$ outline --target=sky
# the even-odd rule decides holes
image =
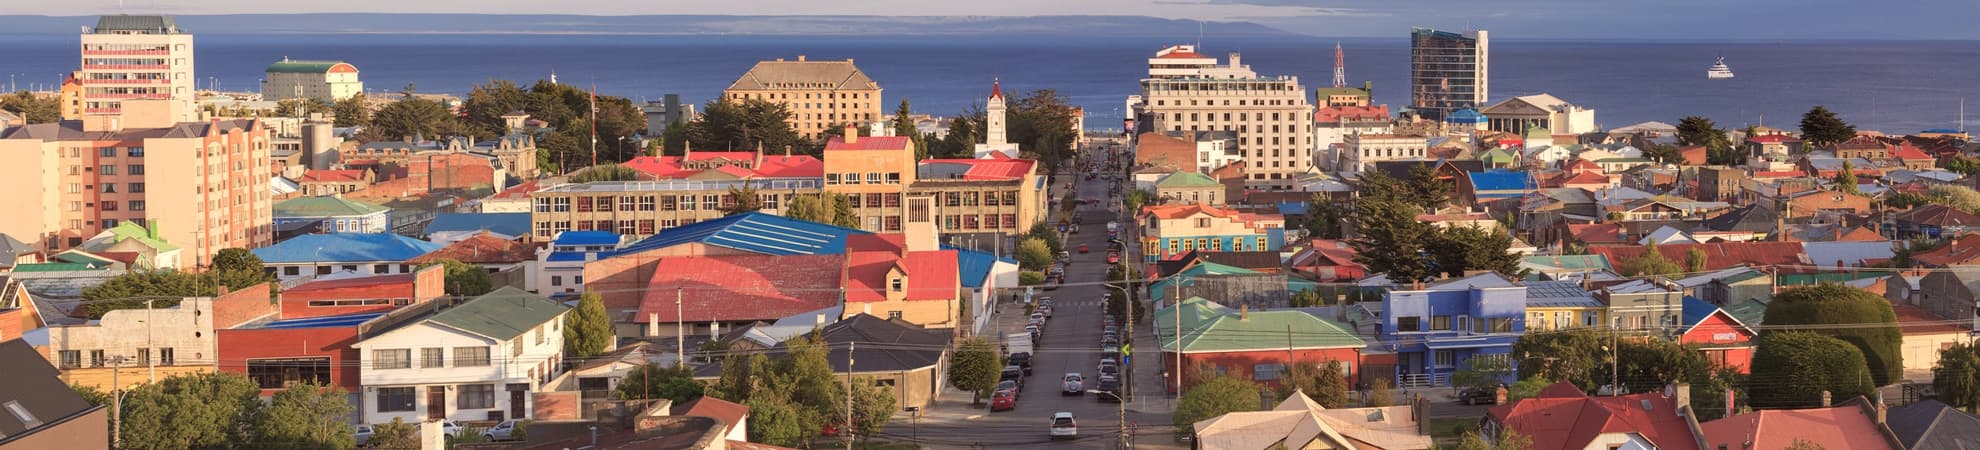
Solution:
[[[1980,39],[1980,28],[1967,23],[1980,14],[1980,0],[1289,0],[863,0],[841,1],[797,0],[569,0],[546,2],[539,0],[344,0],[328,2],[249,0],[123,0],[123,11],[130,13],[199,14],[343,12],[635,15],[639,14],[964,16],[1129,15],[1220,21],[1248,21],[1315,36],[1392,36],[1399,27],[1422,26],[1445,29],[1489,28],[1500,38],[1535,39],[1622,39],[1645,38],[1696,39]],[[0,3],[0,14],[55,15],[92,15],[118,11],[118,0],[80,0],[52,2],[9,0]]]

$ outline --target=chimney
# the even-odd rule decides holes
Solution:
[[[1430,418],[1427,416],[1430,405],[1429,399],[1421,396],[1415,396],[1411,403],[1411,415],[1417,426],[1417,432],[1422,435],[1430,435]]]
[[[659,336],[659,322],[657,313],[649,313],[648,318],[649,319],[646,336],[650,337]]]
[[[1827,408],[1832,406],[1832,395],[1830,391],[1824,390],[1821,392],[1820,407]]]
[[[1248,304],[1240,304],[1240,320],[1248,320]]]
[[[1688,383],[1677,383],[1674,387],[1674,408],[1683,408],[1691,404],[1691,400],[1690,387]]]
[[[844,129],[845,130],[843,138],[843,142],[847,144],[853,144],[857,142],[858,138],[858,126],[851,124],[847,124]]]
[[[1873,418],[1876,425],[1883,426],[1887,426],[1887,414],[1889,407],[1883,400],[1881,392],[1876,394],[1876,400],[1873,406],[1874,410],[1874,414]]]

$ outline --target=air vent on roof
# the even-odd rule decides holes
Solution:
[[[1639,400],[1641,407],[1644,411],[1654,411],[1652,402],[1648,399]]]

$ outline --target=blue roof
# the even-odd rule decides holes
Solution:
[[[575,230],[558,233],[553,245],[566,246],[595,246],[606,245],[615,246],[621,241],[621,235],[606,231],[582,231]]]
[[[440,232],[479,231],[486,230],[508,236],[527,236],[531,230],[530,225],[531,213],[521,212],[517,213],[442,213],[437,215],[422,232],[425,236]]]
[[[944,249],[958,250],[958,272],[962,286],[969,289],[977,289],[983,287],[989,276],[992,269],[1000,258],[991,253],[959,248],[945,245]],[[1009,261],[1014,265],[1016,261]]]
[[[1962,131],[1955,129],[1937,128],[1935,129],[1927,129],[1922,131],[1922,133],[1941,133],[1946,134],[1959,133]]]
[[[386,313],[365,313],[359,314],[303,318],[299,319],[279,320],[266,323],[257,328],[263,329],[293,329],[339,327],[349,327],[358,325],[385,314]]]
[[[1488,122],[1487,117],[1476,110],[1467,108],[1451,112],[1446,118],[1446,122],[1451,123],[1465,123],[1469,124],[1484,123]]]
[[[1277,209],[1280,215],[1303,215],[1307,213],[1308,206],[1308,202],[1302,201],[1282,201],[1277,203]]]
[[[1501,170],[1490,170],[1482,172],[1474,172],[1468,174],[1475,188],[1478,192],[1489,191],[1518,190],[1527,189],[1533,186],[1529,173],[1521,171]]]
[[[766,213],[750,212],[668,229],[621,249],[618,254],[627,254],[691,243],[699,243],[770,255],[844,254],[847,237],[854,234],[872,234],[865,231],[787,218]]]
[[[561,262],[584,261],[586,257],[586,252],[560,251],[551,253],[546,259],[547,262]],[[600,258],[605,257],[605,252],[600,252]]]
[[[1685,296],[1682,301],[1682,326],[1681,331],[1687,331],[1695,327],[1701,322],[1721,309],[1717,306],[1695,297]]]
[[[275,264],[325,262],[400,262],[429,253],[442,247],[438,244],[393,234],[330,233],[301,235],[268,247],[251,250],[254,254],[265,262]]]

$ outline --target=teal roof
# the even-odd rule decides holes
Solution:
[[[85,263],[31,263],[17,265],[11,270],[14,272],[60,272],[94,270],[101,270],[106,267]]]
[[[334,197],[300,197],[279,202],[273,205],[273,217],[327,217],[360,216],[386,212],[391,209],[380,206]]]
[[[272,73],[327,73],[338,64],[347,64],[342,61],[320,61],[298,60],[285,60],[271,64],[265,72]]]
[[[160,252],[168,252],[181,248],[162,239],[151,238],[151,231],[131,221],[124,221],[106,231],[115,236],[114,242],[121,242],[128,239],[136,239],[140,242]]]
[[[1496,148],[1486,152],[1479,157],[1480,160],[1490,162],[1502,162],[1509,163],[1515,160],[1514,156],[1509,150],[1502,148]]]
[[[1203,174],[1195,172],[1175,172],[1160,179],[1154,184],[1159,188],[1204,187],[1222,187],[1222,184],[1211,178]]]
[[[426,320],[453,328],[500,340],[512,339],[558,317],[571,307],[513,287],[504,287],[470,300],[463,304],[440,311]]]
[[[1548,256],[1528,256],[1521,259],[1520,266],[1535,269],[1539,271],[1569,271],[1592,270],[1613,270],[1614,268],[1604,255],[1550,255]]]
[[[1720,308],[1740,322],[1748,324],[1758,324],[1763,323],[1768,302],[1757,299],[1751,299],[1727,305]]]
[[[1822,283],[1840,283],[1869,278],[1878,278],[1888,276],[1890,272],[1876,271],[1863,271],[1859,272],[1826,272],[1807,274],[1784,274],[1777,277],[1777,283],[1781,286],[1789,286],[1812,285]]]
[[[1182,331],[1180,342],[1182,352],[1218,352],[1326,348],[1362,348],[1368,344],[1343,325],[1299,310],[1266,310],[1243,312],[1194,296],[1174,306],[1156,311],[1154,320],[1163,351],[1175,351],[1179,340],[1175,338],[1177,314],[1181,315],[1180,327]]]

